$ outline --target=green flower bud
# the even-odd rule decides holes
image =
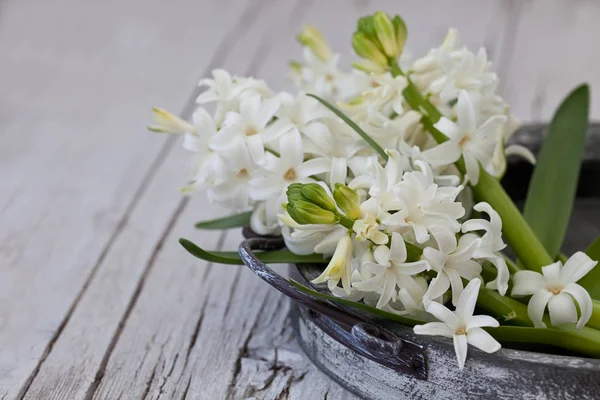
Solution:
[[[302,193],[302,188],[303,184],[299,183],[294,183],[290,185],[289,185],[286,192],[287,198],[288,198],[288,202],[293,204],[294,202],[298,200],[302,200],[306,201],[307,200]]]
[[[325,210],[314,204],[303,200],[299,200],[287,204],[286,209],[289,215],[299,224],[334,224],[338,222],[338,217],[333,212]]]
[[[357,32],[361,32],[365,35],[372,40],[376,40],[377,37],[376,32],[374,20],[373,16],[368,16],[362,17],[358,20],[357,25]]]
[[[397,55],[399,56],[402,54],[407,38],[408,33],[406,24],[402,18],[397,14],[392,21],[394,27],[395,33],[396,42],[397,50]]]
[[[353,35],[352,42],[354,50],[358,55],[364,58],[371,60],[376,63],[384,67],[388,66],[388,61],[386,56],[382,53],[374,42],[367,37],[364,33],[360,32],[355,32]]]
[[[330,49],[321,33],[313,26],[308,25],[303,28],[301,32],[297,36],[297,40],[303,45],[309,48],[314,54],[318,56],[321,60],[326,61],[332,56]]]
[[[353,62],[352,65],[353,68],[370,74],[372,73],[379,74],[386,72],[386,68],[368,59],[364,59],[359,62]]]
[[[383,51],[388,57],[395,58],[399,56],[397,44],[396,46],[395,28],[390,18],[386,13],[379,11],[373,17],[373,21],[375,28],[375,33]]]
[[[316,183],[303,184],[301,191],[303,196],[310,202],[316,205],[325,210],[336,212],[336,205],[332,198],[328,194],[322,186]]]
[[[357,193],[346,185],[341,184],[337,183],[333,192],[333,195],[338,207],[345,213],[348,218],[355,220],[361,218],[361,214],[359,197]]]

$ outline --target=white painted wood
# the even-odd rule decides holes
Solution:
[[[600,36],[600,25],[597,20],[600,13],[600,2],[594,1],[529,0],[518,4],[521,10],[514,22],[515,43],[512,53],[505,55],[510,61],[510,67],[505,77],[504,96],[512,106],[515,113],[525,120],[548,121],[561,100],[575,87],[581,83],[588,82],[591,86],[591,119],[600,120],[600,45],[597,41]]]
[[[193,221],[225,212],[207,203],[201,193],[188,203],[176,191],[184,178],[185,153],[165,145],[164,139],[143,132],[152,104],[179,110],[205,67],[218,64],[236,73],[258,75],[277,89],[290,86],[285,80],[287,60],[301,58],[301,49],[293,39],[302,22],[318,26],[347,65],[355,58],[350,53],[350,36],[358,16],[379,9],[403,14],[409,25],[409,45],[416,57],[442,40],[449,26],[458,27],[468,47],[487,46],[503,82],[503,90],[522,119],[546,117],[580,76],[598,82],[596,53],[589,51],[585,40],[599,33],[592,16],[599,11],[593,2],[554,1],[554,7],[545,7],[539,2],[434,2],[360,1],[294,2],[272,1],[160,1],[80,2],[56,0],[0,3],[0,88],[0,303],[0,398],[62,399],[175,398],[314,398],[345,399],[353,397],[314,368],[298,348],[287,321],[288,302],[243,267],[211,265],[192,259],[175,239],[185,235],[208,248],[236,248],[241,238],[238,232],[194,232]],[[531,105],[537,95],[535,71],[542,71],[545,102],[536,108]],[[557,43],[563,52],[553,51]],[[595,102],[593,115],[599,116]]]
[[[0,47],[0,181],[0,247],[0,397],[17,398],[49,351],[78,300],[79,294],[92,280],[105,251],[116,241],[128,220],[123,218],[135,205],[146,189],[146,178],[155,173],[166,140],[149,135],[143,127],[150,119],[150,106],[159,103],[177,110],[189,95],[195,81],[218,49],[219,41],[234,24],[242,11],[233,5],[225,8],[220,4],[188,2],[167,5],[161,1],[97,2],[52,1],[1,2]],[[152,221],[137,227],[134,235],[141,241]],[[123,264],[136,255],[121,247]],[[142,261],[122,268],[144,269]],[[138,245],[130,240],[123,243],[135,252]],[[214,14],[229,16],[217,23]],[[69,373],[75,377],[82,372],[74,368]],[[121,282],[114,280],[109,285],[116,286]],[[170,204],[178,203],[176,195]],[[72,353],[76,358],[80,348]]]

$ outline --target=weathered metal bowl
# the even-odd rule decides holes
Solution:
[[[600,399],[600,360],[581,357],[557,349],[541,346],[518,347],[506,342],[500,351],[490,355],[470,346],[464,370],[458,370],[452,341],[444,338],[413,335],[412,328],[395,322],[376,318],[351,308],[322,302],[297,291],[252,255],[251,248],[281,247],[281,240],[277,243],[270,239],[256,238],[242,245],[240,252],[247,265],[262,278],[295,300],[291,310],[291,318],[299,343],[313,362],[330,377],[360,397],[378,399],[461,399],[474,398],[497,399]],[[563,249],[568,254],[580,249],[600,235],[600,125],[592,124],[578,188],[578,196]],[[502,184],[517,203],[524,199],[532,167],[520,162],[511,162]],[[539,146],[545,126],[538,125],[524,127],[516,136],[516,140],[536,151]],[[322,265],[291,265],[290,275],[305,285],[321,273]]]

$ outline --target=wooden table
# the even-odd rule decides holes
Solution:
[[[301,58],[301,50],[293,38],[304,22],[318,25],[348,65],[351,59],[349,41],[357,16],[379,9],[402,13],[409,25],[409,46],[417,56],[442,40],[449,25],[460,29],[465,43],[473,49],[485,44],[502,80],[501,92],[522,120],[547,120],[562,97],[575,85],[586,80],[593,86],[592,116],[600,118],[600,3],[592,1],[515,1],[441,2],[266,0],[239,1],[127,0],[0,0],[0,399],[209,399],[240,398],[347,399],[353,397],[311,365],[296,344],[287,319],[288,301],[242,267],[214,265],[193,260],[176,241],[184,236],[213,249],[235,249],[241,238],[238,232],[200,232],[193,229],[193,222],[227,213],[198,195],[190,199],[179,196],[178,189],[184,183],[186,156],[174,139],[145,132],[154,104],[189,116],[197,93],[196,82],[216,67],[267,79],[274,89],[286,88],[287,60]]]

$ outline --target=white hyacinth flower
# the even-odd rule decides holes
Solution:
[[[251,78],[232,76],[226,71],[222,69],[216,69],[212,71],[213,79],[206,78],[199,81],[198,86],[209,88],[199,95],[196,100],[196,104],[203,104],[216,102],[215,121],[219,127],[228,111],[239,111],[239,102],[244,98],[259,96],[265,98],[271,97],[273,94],[264,81]]]
[[[279,157],[268,154],[267,160],[257,177],[250,182],[252,199],[260,201],[266,200],[272,197],[279,197],[282,191],[286,189],[289,184],[297,182],[310,182],[314,181],[310,176],[321,174],[328,171],[330,166],[327,160],[315,159],[304,161],[304,156],[302,140],[300,134],[295,131],[291,131],[284,134],[279,140]]]
[[[452,233],[458,232],[461,224],[456,220],[462,217],[465,211],[461,203],[454,201],[463,187],[439,187],[434,182],[433,172],[427,163],[417,160],[414,165],[422,170],[418,171],[406,172],[401,182],[394,186],[394,193],[399,203],[398,211],[384,219],[382,223],[386,226],[386,230],[390,232],[396,231],[402,233],[412,230],[418,243],[425,243],[430,237],[431,229],[445,229]]]
[[[442,322],[432,322],[414,327],[414,333],[421,335],[427,335],[442,336],[453,339],[456,354],[459,368],[463,370],[468,350],[468,343],[488,353],[492,353],[497,351],[502,347],[489,333],[481,328],[486,327],[499,327],[498,321],[490,316],[482,315],[473,315],[481,283],[480,279],[473,279],[461,294],[458,300],[455,311],[451,311],[442,304],[431,301],[425,304],[426,310]]]
[[[383,245],[377,247],[373,252],[374,262],[364,262],[361,268],[371,273],[373,277],[365,281],[353,283],[352,287],[365,292],[376,292],[380,294],[376,307],[381,309],[391,301],[395,301],[397,292],[396,287],[407,289],[407,293],[414,293],[420,290],[419,284],[415,280],[413,276],[428,269],[428,263],[423,261],[411,262],[406,262],[407,256],[407,251],[404,240],[400,234],[394,232],[390,247]]]
[[[427,247],[423,250],[422,259],[428,262],[433,270],[437,271],[437,275],[431,282],[429,288],[425,296],[430,299],[440,298],[450,287],[452,290],[452,302],[455,306],[463,289],[462,277],[468,280],[476,279],[481,275],[482,268],[480,264],[473,260],[473,256],[480,243],[480,239],[472,240],[464,240],[464,235],[457,243],[456,236],[447,230],[434,230],[433,232],[435,239],[438,244],[439,250],[432,247]]]
[[[207,195],[210,200],[230,208],[238,210],[247,208],[251,203],[249,196],[249,184],[252,178],[256,176],[259,171],[252,159],[247,149],[243,144],[238,142],[235,146],[231,147],[229,151],[225,154],[227,167],[224,170],[219,179],[207,188]],[[184,190],[193,190],[189,184]]]
[[[481,230],[485,232],[475,250],[473,259],[486,260],[492,263],[497,268],[497,277],[492,281],[487,283],[486,287],[492,289],[497,289],[501,295],[505,295],[508,288],[509,275],[510,275],[506,262],[500,251],[504,249],[506,245],[502,239],[502,221],[499,214],[487,203],[481,202],[472,207],[475,211],[488,213],[490,219],[489,221],[482,219],[472,219],[464,222],[461,229],[463,233]],[[478,236],[464,235],[463,237],[465,241],[472,240],[476,240]]]
[[[214,136],[211,142],[211,147],[221,152],[225,152],[240,141],[245,143],[255,163],[261,165],[266,162],[265,151],[265,142],[276,139],[292,127],[291,126],[274,124],[269,126],[269,123],[274,116],[280,105],[279,99],[274,98],[262,100],[257,96],[241,100],[239,113],[234,111],[228,112],[222,127],[218,134]]]
[[[354,222],[352,229],[356,234],[356,239],[360,241],[370,240],[374,243],[380,245],[387,244],[389,239],[387,235],[381,229],[378,218],[382,211],[380,206],[375,198],[371,198],[360,205],[362,217]]]
[[[542,273],[531,271],[518,271],[513,277],[513,283],[512,296],[521,296],[532,295],[528,305],[528,314],[535,326],[545,328],[547,324],[543,323],[544,309],[548,307],[551,324],[555,326],[572,323],[577,323],[577,329],[581,329],[590,320],[593,305],[590,295],[583,287],[576,283],[578,281],[596,266],[598,262],[593,260],[586,254],[582,252],[577,252],[570,257],[564,265],[559,261],[542,268]],[[581,313],[578,321],[575,302],[577,302]]]
[[[479,126],[477,122],[477,111],[468,93],[464,90],[459,93],[458,102],[456,106],[458,120],[457,124],[444,116],[435,124],[435,128],[447,136],[449,140],[423,152],[423,158],[433,166],[450,164],[456,162],[461,156],[464,157],[468,181],[475,186],[479,181],[480,165],[487,166],[491,161],[499,138],[497,133],[500,126],[506,122],[506,115],[495,115]]]
[[[338,68],[339,54],[333,54],[325,60],[314,54],[309,47],[305,47],[303,53],[306,64],[299,67],[299,69],[293,73],[292,78],[297,87],[301,90],[308,93],[312,93],[331,101],[341,95],[343,96],[347,92],[346,75]]]
[[[330,291],[333,291],[341,279],[342,282],[342,286],[347,295],[350,295],[351,291],[350,281],[351,277],[351,267],[353,244],[352,238],[348,235],[344,235],[338,242],[336,249],[328,265],[321,275],[313,280],[312,283],[317,284],[326,282]]]
[[[316,253],[327,255],[331,255],[334,251],[340,238],[347,233],[347,229],[340,225],[334,224],[299,224],[295,221],[286,213],[277,215],[284,225],[282,228],[282,235],[286,243],[286,247],[295,254],[306,255]]]

